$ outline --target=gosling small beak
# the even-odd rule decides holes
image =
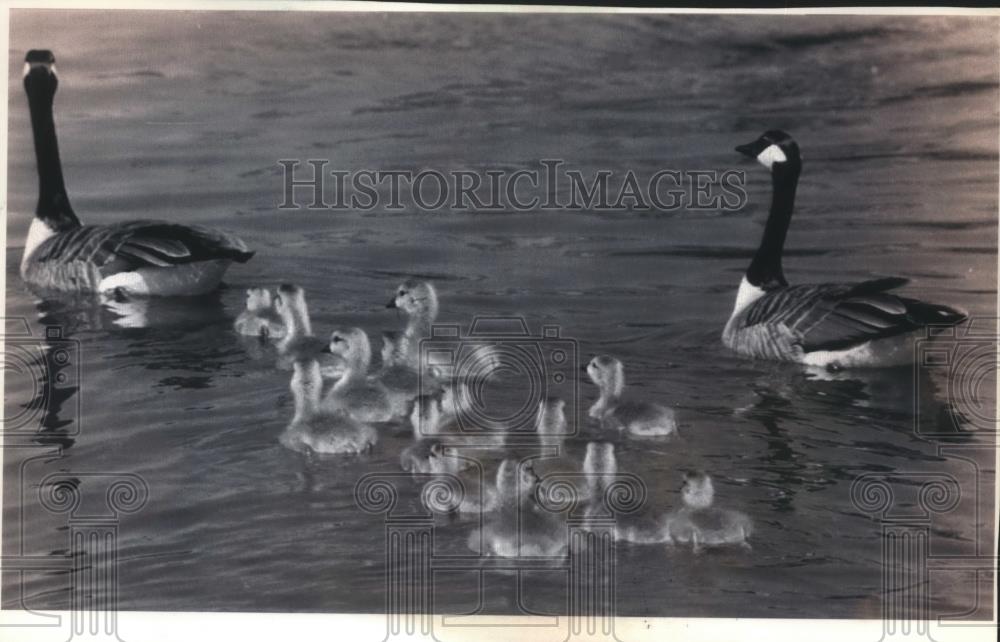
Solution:
[[[319,352],[321,353],[328,354],[332,354],[331,346],[328,344],[322,347]]]
[[[384,306],[388,309],[393,309],[397,307],[395,300],[396,299],[392,299]]]

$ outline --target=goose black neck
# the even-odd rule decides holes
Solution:
[[[42,93],[29,91],[28,96],[39,180],[39,194],[36,215],[56,231],[71,229],[81,226],[79,220],[74,213],[67,196],[62,173],[54,122],[52,96],[47,96]]]
[[[793,210],[798,179],[801,167],[797,161],[790,161],[776,164],[772,170],[772,180],[773,190],[771,207],[761,243],[746,273],[747,280],[755,286],[765,289],[787,285],[782,268],[782,257],[784,245]]]

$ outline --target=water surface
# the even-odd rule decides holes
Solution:
[[[620,468],[639,475],[649,487],[649,511],[677,506],[681,471],[700,467],[715,476],[719,504],[743,509],[755,519],[754,549],[697,555],[661,547],[619,546],[617,611],[630,616],[879,617],[883,525],[852,503],[851,484],[861,474],[950,474],[965,490],[957,507],[930,520],[933,556],[982,555],[991,552],[994,475],[990,422],[949,413],[949,373],[896,369],[818,379],[793,366],[750,362],[727,353],[718,340],[742,272],[761,233],[771,185],[765,173],[739,163],[732,148],[776,126],[794,133],[806,159],[784,268],[793,283],[906,275],[909,294],[995,317],[997,230],[997,21],[992,19],[507,15],[12,12],[9,58],[7,318],[24,318],[33,337],[56,325],[78,350],[79,380],[40,389],[30,375],[7,375],[7,416],[44,394],[51,402],[25,430],[42,429],[25,442],[49,448],[5,451],[4,554],[66,555],[66,518],[36,508],[36,483],[51,472],[127,472],[146,480],[150,497],[140,512],[122,516],[119,531],[120,609],[379,612],[384,600],[384,517],[359,511],[352,490],[362,474],[393,471],[409,438],[386,436],[370,457],[311,461],[283,449],[276,439],[292,414],[287,373],[274,368],[273,356],[230,331],[247,287],[293,281],[307,288],[316,330],[359,324],[373,336],[402,322],[383,306],[396,284],[410,274],[433,280],[440,290],[443,320],[465,324],[477,315],[521,315],[533,331],[552,324],[578,343],[581,357],[608,352],[624,360],[634,392],[677,408],[684,437],[671,443],[619,443]],[[20,74],[24,51],[37,46],[54,49],[61,74],[55,109],[70,200],[86,223],[155,217],[222,227],[240,234],[258,253],[250,263],[232,268],[218,294],[193,300],[150,302],[144,327],[122,327],[116,314],[87,298],[42,301],[25,289],[16,273],[36,193],[30,131]],[[281,211],[281,158],[322,158],[342,169],[518,169],[553,157],[585,170],[747,169],[748,204],[740,212],[604,213],[586,210],[557,212]],[[564,611],[564,575],[537,571],[516,601],[512,574],[489,574],[487,594],[478,600],[475,572],[452,573],[436,590],[436,608],[453,612]],[[68,576],[58,571],[4,576],[4,607],[68,608]],[[958,571],[931,574],[934,616],[973,609],[977,583]],[[442,554],[464,553],[469,524],[451,523],[435,532]],[[982,417],[994,415],[992,370],[976,389]],[[594,391],[581,383],[575,406],[584,414]],[[402,501],[415,502],[419,487],[401,483]]]

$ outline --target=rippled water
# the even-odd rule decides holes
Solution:
[[[292,411],[287,372],[275,369],[272,356],[230,332],[248,286],[293,281],[306,287],[318,331],[351,323],[376,334],[402,322],[382,305],[404,276],[428,277],[440,287],[443,320],[466,324],[476,315],[523,315],[532,330],[554,323],[587,354],[610,352],[624,360],[634,391],[678,409],[684,438],[670,443],[619,443],[620,466],[646,481],[651,511],[678,505],[681,470],[702,467],[715,477],[719,504],[743,509],[755,519],[753,550],[704,554],[619,545],[617,610],[628,615],[824,617],[879,617],[883,526],[851,502],[851,484],[865,472],[892,477],[905,489],[924,473],[952,476],[964,490],[955,509],[931,516],[931,554],[940,558],[991,552],[995,474],[989,420],[995,407],[993,369],[971,383],[956,423],[949,402],[950,371],[884,370],[817,379],[795,367],[748,362],[725,352],[718,339],[739,280],[760,234],[771,188],[765,173],[738,164],[732,148],[775,126],[794,132],[806,158],[785,269],[793,283],[907,275],[911,295],[965,308],[977,317],[995,317],[997,230],[997,21],[985,19],[181,13],[152,14],[14,11],[11,18],[7,318],[25,318],[34,338],[57,325],[77,352],[65,383],[41,388],[7,359],[7,417],[42,395],[50,404],[22,430],[43,429],[25,443],[48,447],[5,450],[4,553],[59,557],[69,549],[65,517],[37,509],[37,482],[51,473],[115,472],[140,475],[150,494],[141,512],[122,516],[119,531],[120,608],[154,610],[379,611],[384,607],[384,518],[357,509],[352,487],[366,472],[394,472],[407,438],[387,436],[370,457],[307,461],[276,442]],[[25,49],[53,48],[61,76],[56,108],[67,185],[80,218],[96,224],[146,216],[214,225],[238,232],[258,253],[249,264],[232,268],[220,293],[195,300],[149,302],[145,328],[122,328],[113,313],[88,299],[38,300],[21,285],[16,269],[36,192],[30,130],[19,72]],[[738,213],[601,214],[590,211],[470,213],[281,211],[280,158],[328,158],[339,168],[517,169],[554,157],[582,170],[748,169],[749,205]],[[450,572],[436,589],[436,608],[453,612],[556,612],[565,609],[564,576],[555,571],[529,573],[515,602],[515,575],[491,572],[480,604],[474,571]],[[67,574],[53,571],[4,575],[4,607],[67,608]],[[945,570],[929,576],[935,616],[973,609],[977,585],[967,572]],[[435,531],[442,555],[463,552],[470,524],[449,522]],[[401,502],[416,502],[418,487],[400,483]],[[585,412],[594,390],[582,385],[577,406]],[[7,334],[25,336],[25,324],[8,320]],[[990,617],[992,598],[981,598],[980,616]]]

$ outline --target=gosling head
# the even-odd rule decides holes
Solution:
[[[682,500],[687,507],[695,509],[702,509],[711,507],[714,499],[714,488],[710,477],[704,472],[697,471],[684,474],[684,482],[681,493],[682,495]]]
[[[747,144],[736,146],[736,151],[750,158],[754,158],[772,172],[778,172],[791,170],[797,172],[801,165],[801,160],[798,145],[790,135],[780,130],[769,130],[760,136],[757,140]]]
[[[272,298],[271,293],[268,289],[259,287],[246,289],[246,309],[251,312],[262,312],[272,307]]]
[[[408,315],[428,320],[432,322],[436,319],[438,311],[438,302],[436,290],[430,283],[411,279],[406,281],[399,286],[393,299],[389,301],[386,307],[400,309]]]
[[[601,355],[590,360],[586,367],[586,371],[590,379],[600,390],[603,395],[617,398],[621,396],[625,387],[624,368],[622,362],[615,358],[605,355]]]
[[[359,327],[335,329],[331,334],[329,345],[329,352],[343,359],[349,369],[361,372],[366,372],[370,364],[371,358],[371,346],[366,333]]]

